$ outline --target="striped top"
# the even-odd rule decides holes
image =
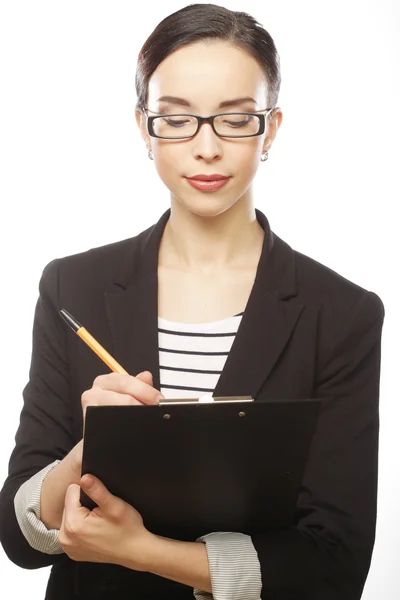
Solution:
[[[166,398],[195,398],[204,394],[212,394],[222,371],[242,318],[243,312],[223,320],[204,323],[191,324],[172,322],[159,317],[158,324],[159,357],[160,371],[160,390]]]
[[[243,312],[226,319],[205,323],[189,324],[169,321],[158,317],[158,333],[160,376],[160,390],[166,398],[196,398],[205,394],[212,395],[224,366],[242,318]],[[221,600],[227,598],[238,600],[259,600],[261,593],[261,574],[258,556],[250,536],[241,533],[229,532],[213,532],[198,539],[206,544],[213,594],[194,588],[194,597],[198,600]],[[21,485],[14,499],[16,517],[22,532],[30,545],[37,550],[47,554],[59,554],[63,552],[58,539],[58,530],[48,530],[40,519],[40,498],[42,482],[48,472],[60,462],[56,460]]]

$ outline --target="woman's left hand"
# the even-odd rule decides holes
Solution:
[[[138,511],[121,499],[111,494],[99,479],[91,475],[85,475],[81,480],[80,485],[71,484],[68,488],[65,498],[65,504],[59,536],[61,546],[66,554],[72,559],[76,561],[107,563],[117,564],[138,570],[146,570],[145,565],[146,556],[150,549],[152,541],[155,536],[144,527],[142,518]],[[91,511],[80,504],[80,486],[84,491],[98,506]]]

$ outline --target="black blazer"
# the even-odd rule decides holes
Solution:
[[[251,395],[257,400],[319,397],[327,400],[325,409],[321,412],[297,506],[297,527],[264,533],[253,537],[262,570],[263,600],[359,600],[368,571],[374,542],[376,513],[380,344],[384,310],[380,297],[358,286],[310,258],[295,251],[271,231],[266,216],[257,209],[257,218],[266,233],[255,280],[240,326],[214,395]],[[50,556],[31,549],[20,530],[14,514],[13,497],[21,484],[55,459],[62,459],[82,437],[81,393],[92,386],[95,376],[110,371],[63,322],[57,312],[63,307],[72,313],[115,357],[132,375],[148,369],[154,376],[154,387],[159,389],[157,264],[160,239],[170,214],[167,210],[157,223],[133,238],[50,262],[43,272],[33,328],[33,348],[29,382],[24,391],[24,405],[9,468],[9,475],[0,494],[0,539],[9,558],[21,567],[36,568],[53,564],[46,598],[60,600],[74,598],[193,599],[193,589],[151,574],[132,571],[118,566],[73,562],[65,555]]]

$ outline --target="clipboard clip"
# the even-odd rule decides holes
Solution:
[[[255,400],[250,396],[234,396],[214,397],[210,395],[204,395],[198,398],[171,398],[158,401],[160,406],[166,405],[181,404],[202,404],[225,403],[233,403],[252,402]]]

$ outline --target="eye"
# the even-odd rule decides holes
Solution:
[[[191,121],[187,119],[183,119],[169,118],[165,117],[164,120],[167,125],[174,127],[181,127],[190,122]]]
[[[246,125],[250,123],[251,117],[243,117],[243,115],[237,115],[237,117],[235,117],[228,119],[226,119],[223,121],[232,127],[238,128]]]

